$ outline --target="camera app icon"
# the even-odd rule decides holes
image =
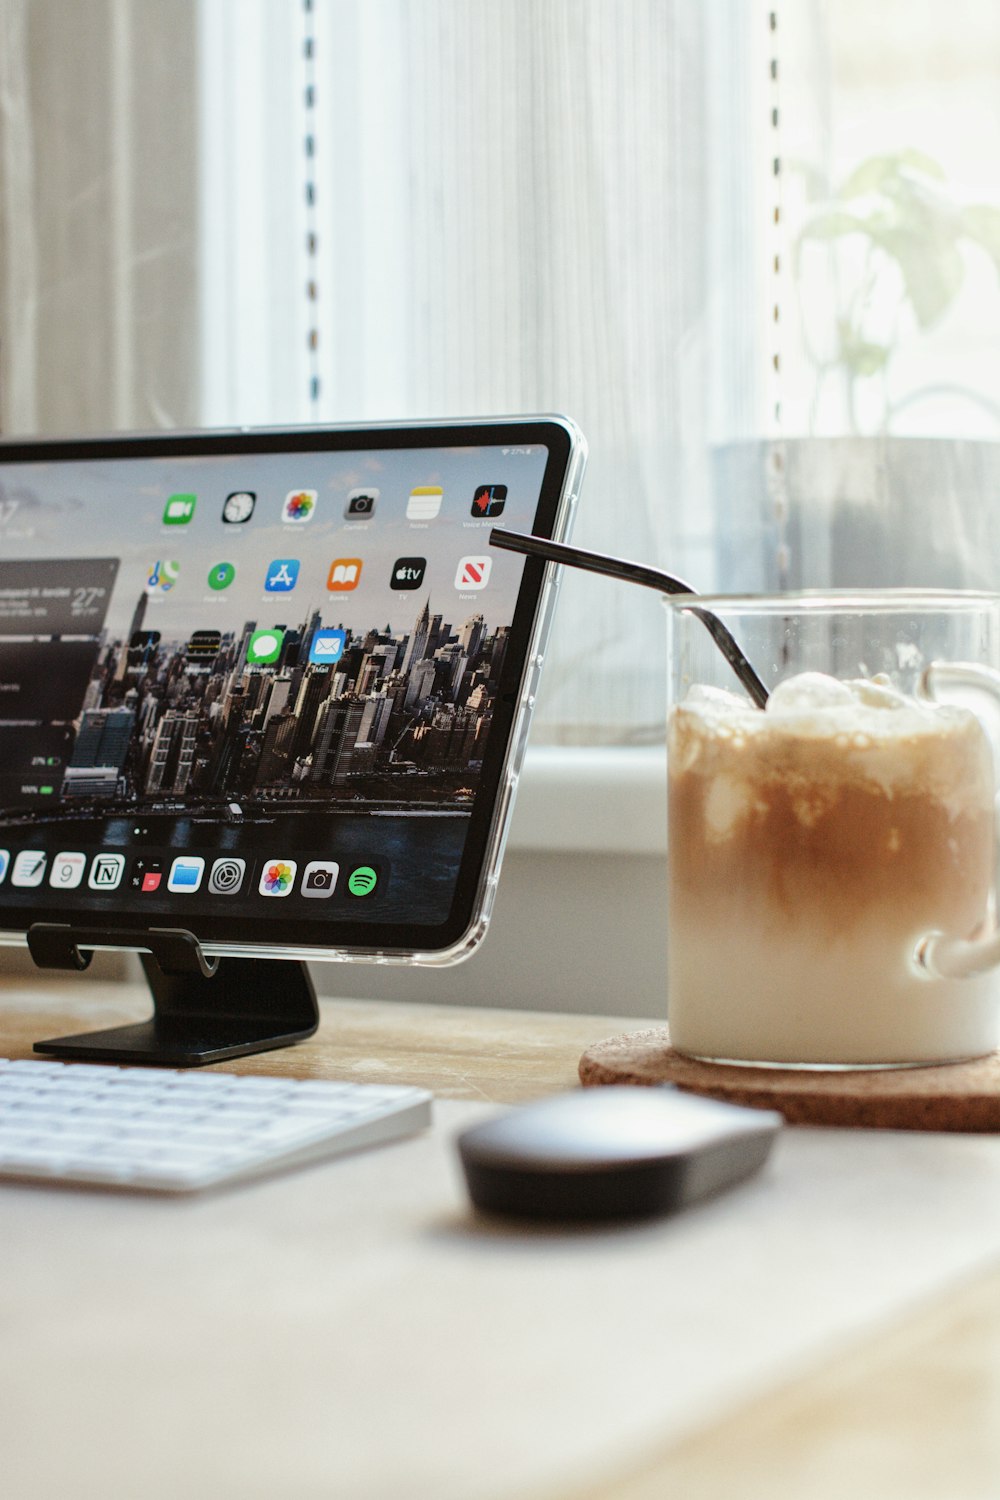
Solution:
[[[352,490],[348,495],[344,513],[344,517],[349,520],[368,519],[374,514],[380,494],[378,489],[367,487]]]
[[[304,897],[316,899],[324,899],[333,896],[339,872],[339,863],[327,860],[317,860],[306,864],[299,893]]]

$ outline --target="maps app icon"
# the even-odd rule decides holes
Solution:
[[[309,653],[309,662],[315,664],[330,665],[338,661],[342,655],[347,633],[342,629],[318,629],[314,634]]]

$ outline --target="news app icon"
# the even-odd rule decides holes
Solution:
[[[195,893],[201,885],[205,867],[205,859],[198,856],[179,856],[173,861],[167,883],[167,890],[173,893]]]
[[[198,498],[195,494],[186,493],[171,495],[166,503],[162,518],[163,525],[188,525],[193,518]]]
[[[361,558],[337,558],[332,563],[328,574],[327,587],[331,592],[345,592],[355,589],[359,582],[363,564]]]
[[[410,590],[419,588],[423,581],[426,569],[426,559],[422,557],[403,557],[397,559],[393,565],[390,580],[390,587],[395,590]]]
[[[275,559],[270,564],[266,573],[264,587],[267,592],[290,592],[295,586],[299,572],[301,562],[297,559]]]
[[[283,504],[282,515],[282,522],[289,524],[303,524],[311,520],[313,516],[318,496],[318,492],[314,490],[296,490],[288,493]]]
[[[48,858],[46,851],[32,850],[22,850],[16,856],[11,877],[13,885],[19,887],[36,887],[42,884],[47,864]]]
[[[230,524],[241,524],[247,522],[251,517],[255,508],[256,496],[255,492],[242,491],[230,493],[225,500],[222,515],[223,522]]]
[[[218,895],[235,895],[241,889],[245,875],[246,862],[240,858],[227,856],[216,860],[213,864],[208,883],[208,893]]]
[[[50,886],[59,889],[72,889],[79,886],[83,878],[87,861],[86,857],[82,852],[62,851],[55,856],[52,862],[49,879]]]
[[[109,891],[117,888],[122,879],[125,862],[125,857],[120,854],[102,854],[95,856],[91,866],[88,878],[88,884],[91,889],[102,891]]]
[[[339,865],[336,861],[318,860],[307,864],[304,871],[299,894],[305,898],[326,899],[333,895],[339,872]]]
[[[294,885],[297,865],[295,861],[273,858],[265,861],[258,888],[260,894],[270,897],[284,897],[289,895]]]
[[[500,484],[479,485],[475,490],[471,506],[471,516],[479,518],[493,518],[501,515],[504,509],[507,495],[507,486]]]
[[[313,664],[332,665],[341,658],[346,640],[346,632],[342,629],[330,629],[322,628],[315,631],[310,647],[308,661]]]
[[[408,521],[427,522],[437,518],[443,502],[443,489],[439,486],[419,486],[411,490],[408,500],[406,514]]]
[[[348,520],[363,520],[370,519],[375,512],[380,493],[378,489],[370,488],[358,488],[349,492],[344,512],[344,518]]]
[[[488,583],[492,566],[492,559],[487,556],[468,556],[460,559],[455,578],[455,588],[464,591],[477,591],[485,588]]]
[[[284,631],[276,628],[257,630],[251,634],[247,647],[247,664],[252,665],[264,665],[273,663],[278,660],[284,641]]]

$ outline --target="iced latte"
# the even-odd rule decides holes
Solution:
[[[742,1061],[839,1065],[933,1061],[984,1054],[997,1046],[996,975],[961,981],[930,978],[915,961],[916,949],[928,931],[972,938],[990,910],[994,854],[994,774],[992,752],[977,717],[965,710],[917,700],[875,680],[842,681],[806,672],[776,687],[764,712],[722,689],[694,687],[672,710],[669,727],[669,1024],[672,1044],[689,1055]]]

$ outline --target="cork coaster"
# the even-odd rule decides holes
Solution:
[[[686,1058],[671,1048],[666,1027],[610,1037],[589,1047],[579,1062],[579,1076],[583,1085],[672,1083],[685,1090],[730,1102],[777,1110],[791,1123],[882,1129],[975,1132],[1000,1131],[1000,1052],[975,1060],[938,1066],[852,1072],[801,1071],[712,1064]]]

